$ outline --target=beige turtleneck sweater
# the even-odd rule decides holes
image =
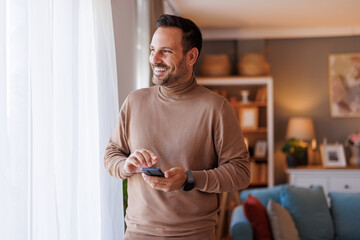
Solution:
[[[235,111],[226,99],[197,84],[195,78],[172,88],[160,86],[137,90],[129,94],[122,106],[117,124],[106,149],[105,158],[105,167],[112,176],[123,179],[128,178],[128,207],[126,213],[127,232],[125,236],[129,239],[167,239],[167,237],[179,237],[179,239],[213,239],[219,205],[219,193],[242,189],[248,186],[250,177],[249,166],[249,155],[246,149]],[[145,182],[140,174],[129,175],[125,173],[123,168],[126,158],[136,149],[151,149],[161,160],[153,167],[159,167],[164,171],[174,167],[180,167],[193,172],[195,183],[195,187],[192,191],[186,192],[181,189],[170,192],[165,192],[154,190]]]

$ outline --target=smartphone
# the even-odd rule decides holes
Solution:
[[[147,175],[152,176],[160,177],[164,177],[164,175],[162,171],[160,169],[156,168],[141,168],[140,170]]]

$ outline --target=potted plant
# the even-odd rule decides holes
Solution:
[[[294,167],[298,165],[307,165],[307,144],[306,142],[297,140],[292,138],[292,139],[287,140],[285,144],[281,149],[287,156],[286,158],[288,167]]]

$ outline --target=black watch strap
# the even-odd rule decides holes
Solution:
[[[193,174],[190,170],[186,170],[187,178],[186,182],[184,183],[182,187],[184,191],[188,191],[192,190],[195,186],[195,183]]]

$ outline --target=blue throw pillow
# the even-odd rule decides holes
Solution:
[[[331,211],[335,227],[335,240],[360,240],[360,193],[329,193],[331,201]]]
[[[265,208],[266,208],[269,201],[271,199],[279,204],[280,204],[280,192],[282,187],[287,185],[285,184],[283,185],[279,185],[271,188],[251,189],[243,190],[241,193],[241,198],[242,202],[246,202],[244,201],[246,200],[248,195],[250,194],[258,199],[262,204]]]
[[[317,240],[334,239],[334,230],[332,220],[323,189],[321,186],[310,188],[304,188],[292,186],[289,185],[282,188],[280,196],[281,200],[281,205],[288,210],[292,217],[299,232],[300,238],[303,240]]]

